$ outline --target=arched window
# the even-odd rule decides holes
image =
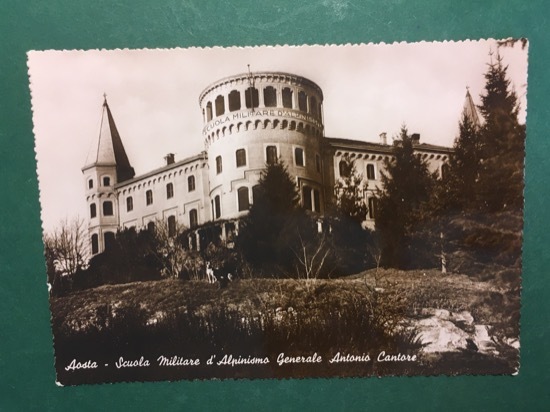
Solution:
[[[305,163],[304,162],[304,152],[303,148],[296,147],[294,150],[294,152],[295,162],[296,166],[301,166],[303,167]]]
[[[206,106],[206,120],[207,122],[212,120],[212,103],[210,102],[208,102]]]
[[[222,173],[223,169],[222,161],[222,157],[221,156],[217,156],[216,159],[216,173],[218,174]]]
[[[92,254],[97,254],[99,251],[98,235],[97,234],[93,234],[91,237],[91,240]]]
[[[104,177],[103,178],[103,186],[110,186],[110,177],[106,176]]]
[[[240,187],[237,192],[238,192],[238,209],[239,211],[243,211],[248,210],[250,206],[249,199],[249,191],[248,187]]]
[[[153,194],[152,190],[147,190],[146,193],[146,205],[150,205],[153,204]]]
[[[103,215],[106,216],[112,216],[113,214],[113,203],[110,201],[104,201],[102,207],[103,205]]]
[[[221,200],[219,195],[216,195],[214,199],[214,215],[215,219],[217,219],[221,217]]]
[[[97,212],[96,205],[97,204],[94,203],[90,204],[90,218],[95,218],[97,216]]]
[[[88,182],[88,188],[91,189],[95,186],[94,185],[93,179],[89,179]]]
[[[277,163],[277,147],[272,145],[266,147],[266,161],[269,165]]]
[[[241,109],[241,101],[240,92],[236,90],[234,90],[229,93],[228,98],[229,107],[229,111],[236,111]]]
[[[238,149],[236,152],[236,167],[239,167],[246,166],[246,154],[245,149]]]
[[[317,116],[317,110],[318,106],[317,105],[317,101],[315,97],[311,95],[310,99],[310,103],[309,108],[310,108],[310,112],[312,115]]]
[[[218,95],[215,100],[215,110],[216,116],[218,116],[223,115],[225,111],[224,102],[224,98],[222,95]]]
[[[151,222],[148,222],[147,226],[147,230],[150,232],[154,232],[155,230],[155,223],[153,221],[149,221]]]
[[[375,169],[373,164],[367,164],[366,171],[367,169],[367,179],[370,180],[375,180]]]
[[[293,107],[292,100],[293,93],[291,89],[289,88],[283,88],[282,91],[282,99],[283,107],[286,108],[291,108]]]
[[[104,242],[105,250],[110,250],[114,246],[115,240],[115,234],[112,232],[105,232],[104,235]]]
[[[368,215],[370,219],[375,219],[376,215],[377,202],[377,198],[373,197],[369,197],[371,198],[368,198]]]
[[[341,160],[339,163],[339,173],[341,177],[349,177],[350,173],[350,167],[349,162],[345,161],[346,160]]]
[[[302,190],[303,204],[304,209],[309,210],[313,210],[312,207],[312,197],[311,195],[312,191],[311,187],[307,186],[303,186]]]
[[[195,178],[192,174],[191,176],[189,176],[187,180],[188,186],[188,192],[191,192],[195,190]]]
[[[168,217],[168,236],[171,237],[175,236],[176,234],[176,220],[175,216],[172,215]]]
[[[276,107],[277,103],[276,90],[273,86],[268,86],[264,88],[264,103],[265,107]]]
[[[300,111],[307,112],[307,96],[305,92],[304,91],[300,91],[298,94],[298,106]]]
[[[126,198],[126,204],[127,212],[129,212],[133,210],[133,198],[130,196]]]
[[[195,228],[197,225],[198,227],[198,214],[197,209],[191,209],[189,213],[190,227],[191,228]]]
[[[166,194],[168,200],[174,196],[174,190],[173,183],[168,183],[166,186]]]
[[[259,99],[258,90],[254,87],[249,87],[245,92],[245,103],[247,108],[251,108],[253,109],[258,107],[259,105]]]

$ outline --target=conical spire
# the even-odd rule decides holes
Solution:
[[[469,92],[469,88],[467,86],[467,90],[463,111],[463,115],[467,116],[470,121],[475,127],[479,127],[481,123],[480,124],[480,119],[478,114],[477,109]]]
[[[104,95],[104,100],[99,134],[97,144],[93,145],[88,155],[85,168],[93,166],[116,166],[117,182],[121,182],[133,178],[135,174],[134,170],[130,164],[121,139],[115,124],[113,117],[106,99],[106,95]]]

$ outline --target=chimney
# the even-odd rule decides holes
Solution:
[[[414,145],[418,145],[420,142],[420,134],[418,133],[413,133],[411,136],[412,144]]]
[[[385,132],[383,132],[379,134],[380,140],[380,144],[383,145],[387,145],[387,133]]]
[[[166,160],[166,165],[169,165],[174,163],[175,161],[175,155],[172,153],[168,153],[164,158],[165,162]]]

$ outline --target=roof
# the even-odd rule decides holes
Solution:
[[[116,189],[148,178],[156,175],[179,167],[193,162],[199,160],[207,160],[207,153],[203,151],[196,155],[191,156],[177,162],[172,163],[159,168],[153,170],[142,175],[137,176],[125,181],[115,185]]]
[[[463,111],[463,115],[467,116],[474,126],[479,127],[481,122],[478,114],[477,109],[470,94],[468,88],[467,90]]]
[[[105,98],[102,108],[102,112],[100,130],[97,141],[92,147],[88,155],[84,168],[88,168],[92,166],[116,166],[117,182],[121,182],[133,178],[135,174],[134,170],[131,166],[108,104]]]
[[[363,141],[339,138],[325,138],[330,146],[335,149],[367,151],[379,153],[392,154],[392,145]],[[443,152],[448,153],[452,152],[452,148],[426,143],[422,143],[414,145],[415,150],[418,150],[434,152]]]

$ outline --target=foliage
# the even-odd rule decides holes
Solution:
[[[484,119],[484,123],[480,132],[480,165],[479,181],[476,187],[477,191],[477,202],[479,210],[491,212],[512,209],[523,210],[523,175],[525,132],[525,126],[519,124],[518,117],[519,108],[515,92],[510,89],[510,81],[507,77],[507,66],[504,66],[501,56],[497,54],[495,62],[491,62],[485,75],[486,83],[484,92],[481,96],[482,102],[479,109]]]
[[[296,186],[289,175],[285,166],[281,161],[276,163],[267,165],[261,176],[257,189],[254,194],[254,202],[248,214],[241,222],[239,235],[236,242],[236,246],[245,259],[259,270],[269,267],[273,268],[278,267],[288,271],[292,269],[295,257],[293,250],[299,242],[299,234],[308,238],[310,233],[314,230],[312,223],[306,216],[304,210],[299,207],[299,198]]]
[[[352,221],[360,225],[366,219],[367,211],[367,207],[364,196],[364,189],[363,176],[357,172],[355,165],[355,161],[346,154],[342,160],[345,164],[346,173],[337,180],[334,189],[336,200],[336,214],[338,218]]]
[[[379,192],[378,211],[376,218],[376,228],[380,235],[382,250],[383,265],[403,268],[433,264],[431,252],[433,247],[432,231],[419,230],[429,219],[428,203],[433,192],[436,178],[429,173],[426,162],[414,153],[414,149],[412,141],[405,126],[403,126],[400,133],[399,140],[394,144],[392,160],[385,160],[386,173],[382,173],[383,190]]]

